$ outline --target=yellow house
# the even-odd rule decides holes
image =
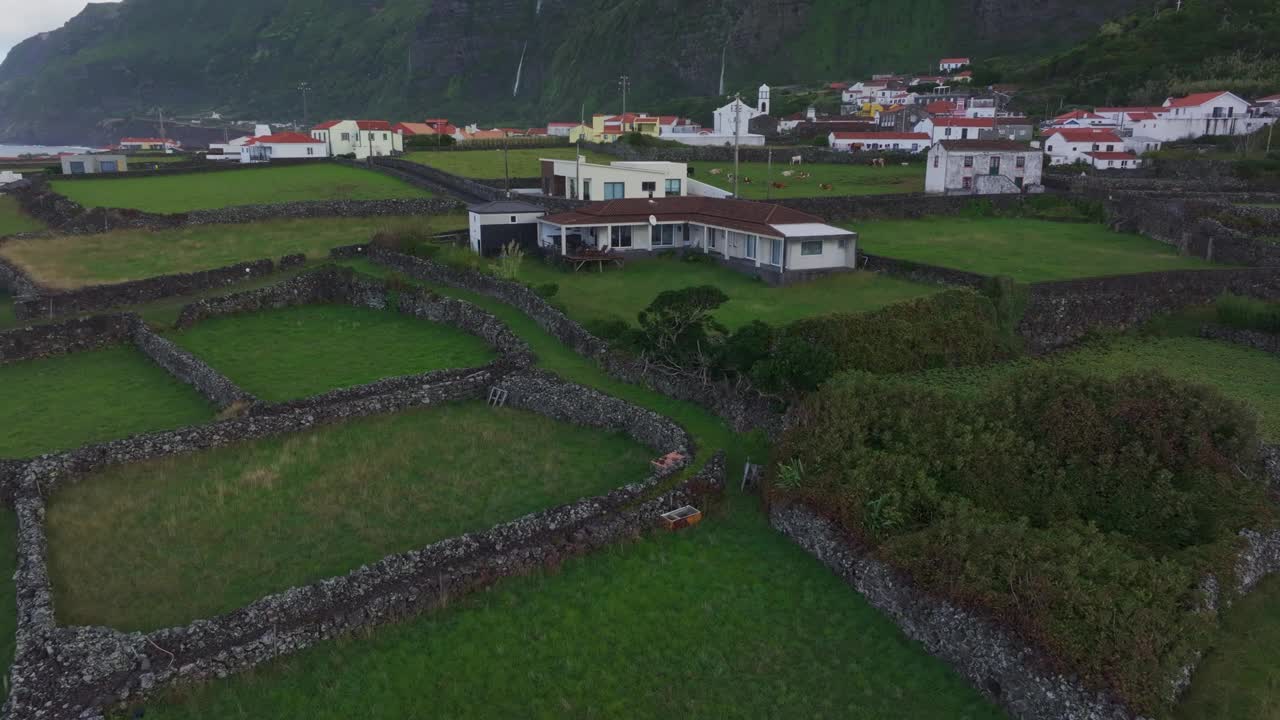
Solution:
[[[660,136],[660,117],[641,113],[626,113],[619,115],[594,114],[589,125],[579,125],[570,130],[569,137],[571,143],[576,143],[580,137],[584,142],[605,143],[614,142],[624,134],[635,132],[654,137]]]
[[[881,112],[885,112],[885,108],[882,104],[875,102],[869,102],[862,105],[858,114],[859,116],[871,118],[877,118]]]

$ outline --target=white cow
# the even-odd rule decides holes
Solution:
[[[799,155],[791,157],[790,164],[793,165],[801,165],[803,161],[803,157]]]

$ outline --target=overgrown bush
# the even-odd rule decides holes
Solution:
[[[385,221],[370,237],[370,243],[385,249],[406,254],[415,254],[417,248],[430,240],[433,235],[433,231],[429,223],[421,220],[411,219]]]
[[[547,283],[544,283],[534,286],[534,291],[541,297],[547,299],[554,297],[558,294],[559,288],[558,283],[551,282]]]
[[[525,254],[519,243],[513,240],[504,245],[502,252],[493,268],[494,276],[503,280],[514,281],[518,279]]]
[[[1226,293],[1218,298],[1215,305],[1217,318],[1220,323],[1234,328],[1272,333],[1280,333],[1280,303],[1263,301],[1258,299]]]
[[[1092,686],[1113,691],[1136,711],[1153,714],[1169,709],[1168,681],[1206,647],[1214,619],[1200,611],[1199,580],[1208,572],[1217,572],[1221,587],[1229,589],[1238,530],[1272,523],[1259,459],[1256,420],[1246,408],[1205,387],[1184,385],[1159,374],[1137,374],[1105,381],[1053,368],[1027,371],[973,398],[865,373],[845,373],[793,409],[793,423],[777,447],[765,488],[773,500],[800,499],[832,516],[925,589],[976,610],[1048,651],[1051,657]]]
[[[1012,353],[1000,329],[996,309],[990,299],[972,290],[956,289],[892,305],[874,312],[859,314],[836,314],[800,320],[788,327],[786,333],[829,351],[838,370],[861,370],[877,373],[891,373],[988,363],[1008,357]]]

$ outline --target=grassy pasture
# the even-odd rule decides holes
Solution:
[[[442,151],[420,151],[408,153],[404,159],[432,167],[459,176],[478,179],[504,179],[504,154],[501,149],[492,150]],[[509,149],[506,160],[510,177],[541,177],[540,159],[574,159],[576,151],[574,147],[554,147],[550,148],[529,148]],[[590,151],[583,151],[588,162],[607,164],[618,158]]]
[[[430,197],[431,193],[377,172],[328,163],[259,169],[118,179],[54,180],[51,185],[58,192],[86,207],[130,208],[155,213],[179,213],[201,209],[213,209],[241,205],[320,200],[357,200]]]
[[[8,196],[0,196],[0,237],[23,232],[31,232],[41,230],[45,228],[44,224],[26,214],[21,208],[15,198]]]
[[[387,378],[444,369],[481,366],[496,356],[483,340],[458,329],[397,313],[342,305],[310,305],[208,319],[190,329],[172,334],[172,339],[219,370],[245,390],[266,401],[285,401]]]
[[[102,442],[134,434],[170,429],[208,421],[213,417],[213,407],[189,386],[178,381],[132,346],[121,346],[45,359],[0,365],[0,387],[4,388],[4,402],[0,402],[0,457],[15,458],[71,449],[85,443]]]
[[[17,240],[0,245],[0,255],[24,268],[41,282],[62,289],[148,278],[158,275],[206,270],[245,261],[301,253],[312,259],[327,257],[330,248],[365,242],[378,230],[412,227],[438,233],[466,228],[467,218],[461,213],[428,217],[374,218],[343,218],[274,220],[243,225],[209,225],[159,231],[121,230],[95,235],[68,235],[29,241]]]
[[[1211,268],[1215,265],[1196,258],[1180,256],[1175,249],[1160,242],[1136,235],[1116,233],[1099,224],[1058,222],[1029,219],[936,217],[902,221],[864,221],[845,225],[859,233],[859,249],[868,253],[990,275],[1007,275],[1024,282],[1030,282],[1170,270]]]
[[[860,164],[805,164],[801,166],[789,166],[786,151],[775,154],[772,172],[773,181],[786,186],[781,188],[772,187],[768,181],[770,174],[768,163],[740,163],[738,188],[741,198],[757,200],[822,196],[867,195],[924,192],[925,170],[923,164],[889,165],[883,168]],[[689,163],[695,179],[732,192],[733,186],[728,177],[733,171],[733,162],[700,162]],[[783,176],[784,172],[808,173],[810,177],[805,179]],[[832,186],[829,190],[819,187],[824,184]],[[712,169],[719,169],[721,174],[712,174]]]

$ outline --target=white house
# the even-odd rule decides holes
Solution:
[[[71,154],[60,156],[63,175],[91,174],[128,172],[128,158],[124,155]]]
[[[181,147],[181,143],[175,139],[154,138],[124,137],[120,141],[117,148],[123,151],[153,151],[170,153]]]
[[[970,58],[966,57],[954,57],[950,58],[942,58],[939,62],[938,67],[941,72],[948,73],[961,69],[971,64]]]
[[[576,122],[549,122],[546,129],[548,136],[559,137],[569,137],[572,131],[576,128],[582,127],[584,123]]]
[[[523,248],[535,248],[538,230],[537,220],[545,214],[545,209],[540,206],[516,200],[498,200],[468,207],[470,248],[475,252],[487,256],[498,255],[507,244],[514,241]]]
[[[1142,125],[1142,134],[1168,141],[1197,138],[1207,136],[1242,135],[1253,133],[1277,119],[1254,111],[1249,102],[1231,92],[1219,91],[1194,94],[1178,98],[1168,98],[1163,105],[1164,110],[1148,125]]]
[[[1046,124],[1047,127],[1084,128],[1116,127],[1119,123],[1117,119],[1111,115],[1105,115],[1095,112],[1084,110],[1074,110],[1067,113],[1062,114],[1054,118]]]
[[[744,136],[749,134],[749,126],[750,120],[756,117],[768,115],[770,110],[770,88],[766,85],[761,85],[758,91],[757,103],[754,107],[736,99],[728,104],[715,110],[713,114],[714,120],[714,135],[729,136],[731,142],[734,135]]]
[[[991,117],[935,117],[924,119],[915,126],[915,132],[928,134],[931,142],[955,139],[959,140],[970,139],[978,139],[994,133],[996,128],[996,119]]]
[[[1042,192],[1043,153],[1029,143],[998,139],[994,140],[944,140],[933,145],[929,152],[925,189],[927,193],[976,195],[1029,193]]]
[[[926,151],[930,146],[930,137],[927,133],[897,132],[831,132],[828,136],[829,147],[834,150],[848,152],[857,150],[872,151],[896,151],[917,153]]]
[[[577,160],[541,159],[542,193],[547,196],[572,199],[601,200],[679,196],[686,194],[687,164],[676,162],[617,161],[607,165],[587,162],[582,157]]]
[[[327,144],[311,136],[295,132],[286,132],[252,138],[244,142],[239,149],[241,163],[246,164],[266,162],[283,159],[321,159],[329,157]]]
[[[1051,165],[1071,164],[1077,162],[1092,164],[1093,160],[1088,153],[1111,153],[1127,151],[1124,141],[1112,129],[1089,129],[1059,128],[1051,131],[1044,140],[1044,152],[1049,156]]]
[[[1083,162],[1099,169],[1132,170],[1140,168],[1143,161],[1133,153],[1128,151],[1113,152],[1109,151],[1087,152]]]
[[[670,197],[651,200],[633,199],[593,203],[571,211],[544,216],[539,221],[539,244],[548,250],[571,257],[585,249],[625,252],[682,249],[707,252],[735,268],[780,283],[816,271],[847,270],[856,267],[857,234],[829,225],[816,216],[779,205],[741,200],[698,197]]]
[[[239,162],[241,158],[240,148],[248,141],[255,137],[267,136],[272,134],[270,126],[265,124],[257,124],[252,135],[241,136],[230,140],[225,143],[211,143],[205,159],[212,161],[228,161]]]
[[[19,181],[23,179],[23,175],[9,170],[0,170],[0,187]]]
[[[333,120],[314,126],[311,130],[311,137],[325,143],[329,156],[354,155],[358,160],[370,157],[390,156],[403,151],[403,135],[392,127],[390,122],[382,120]]]

